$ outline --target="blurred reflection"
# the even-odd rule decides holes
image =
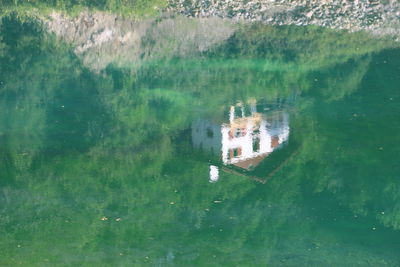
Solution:
[[[210,177],[209,181],[211,182],[215,182],[218,181],[219,177],[219,170],[217,166],[211,165],[210,168]]]
[[[192,142],[194,147],[218,156],[223,165],[230,165],[246,171],[251,171],[275,150],[281,147],[288,140],[289,134],[289,117],[287,112],[282,109],[282,105],[278,103],[270,104],[257,104],[256,99],[250,99],[246,103],[240,102],[234,105],[230,106],[227,112],[229,117],[229,122],[225,123],[217,123],[207,120],[202,119],[193,123],[192,128]],[[213,165],[210,168],[210,182],[214,182],[218,180],[218,167]]]

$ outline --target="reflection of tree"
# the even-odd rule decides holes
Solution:
[[[209,53],[216,57],[229,58],[238,58],[236,57],[259,59],[268,59],[263,63],[268,64],[268,61],[275,61],[288,64],[294,64],[298,67],[314,70],[318,70],[346,62],[354,58],[379,50],[383,46],[390,45],[390,40],[383,45],[381,40],[372,40],[368,34],[362,33],[349,34],[345,31],[341,31],[329,30],[313,26],[307,27],[286,26],[274,27],[261,24],[251,24],[242,26],[228,41]]]
[[[94,137],[100,134],[99,127],[103,118],[99,117],[88,120],[89,112],[97,111],[98,116],[105,115],[95,97],[92,79],[93,75],[81,69],[76,59],[70,56],[66,47],[42,36],[39,28],[32,22],[21,23],[14,18],[10,17],[4,19],[2,26],[3,40],[7,48],[6,56],[1,58],[2,71],[0,75],[1,85],[1,122],[0,129],[2,134],[7,140],[5,147],[11,146],[11,150],[15,150],[29,158],[39,150],[49,146],[53,149],[57,146],[64,148],[71,146],[66,143],[74,144],[75,148],[88,146],[88,136]]]
[[[333,102],[327,105],[317,104],[313,112],[317,117],[313,119],[313,135],[304,137],[302,142],[308,144],[302,151],[305,161],[301,163],[310,166],[307,179],[311,179],[316,191],[321,192],[329,191],[335,194],[338,200],[348,204],[353,213],[368,215],[380,221],[397,229],[399,224],[396,218],[397,200],[397,175],[398,165],[395,159],[399,151],[394,145],[398,142],[399,125],[396,123],[397,119],[398,108],[392,101],[397,98],[398,93],[395,87],[398,78],[395,73],[396,66],[381,62],[388,62],[390,57],[396,57],[394,52],[389,52],[374,58],[366,75],[361,83],[362,90],[358,91],[341,102]],[[385,77],[392,77],[384,83]]]
[[[321,70],[311,73],[314,78],[314,82],[312,86],[313,94],[318,94],[324,97],[324,99],[335,100],[339,100],[344,98],[344,97],[353,93],[357,90],[369,67],[371,60],[371,55],[365,55],[360,57],[356,57],[346,62],[337,65],[331,68]],[[356,68],[354,67],[356,64]]]

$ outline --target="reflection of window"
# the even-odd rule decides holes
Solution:
[[[235,107],[234,111],[235,117],[242,117],[243,116],[242,112],[242,108],[240,107]]]
[[[236,148],[230,149],[228,151],[228,159],[233,159],[231,158],[240,157],[242,154],[242,148],[238,147],[240,148]]]
[[[229,136],[230,139],[235,138],[241,137],[246,135],[246,129],[235,128],[235,129],[232,130],[232,129],[228,132]]]
[[[236,137],[240,137],[241,135],[241,131],[238,127],[236,130],[235,128],[235,132],[234,136]]]
[[[258,152],[260,149],[260,137],[258,136],[256,137],[254,137],[253,140],[253,152]]]
[[[241,155],[242,153],[240,152],[242,152],[241,149],[242,148],[235,148],[234,151],[234,157],[242,156]]]

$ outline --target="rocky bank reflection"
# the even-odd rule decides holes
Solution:
[[[259,102],[255,99],[250,99],[246,102],[238,102],[230,107],[225,113],[226,121],[220,123],[204,119],[200,119],[194,122],[192,126],[192,143],[194,147],[208,153],[218,156],[219,161],[210,166],[210,182],[216,182],[219,178],[219,168],[226,166],[235,171],[252,171],[266,158],[270,156],[274,151],[284,146],[288,141],[290,129],[289,124],[289,116],[288,112],[284,110],[284,106],[279,100],[275,103],[267,103]]]
[[[47,30],[74,47],[74,52],[82,61],[84,65],[93,71],[98,72],[104,70],[109,65],[130,69],[140,66],[143,61],[177,56],[182,57],[206,51],[210,48],[223,42],[234,33],[235,25],[231,21],[219,18],[207,18],[197,19],[178,16],[174,17],[152,18],[139,21],[120,17],[112,13],[100,12],[87,12],[82,12],[76,17],[71,17],[59,12],[53,12],[44,20]]]

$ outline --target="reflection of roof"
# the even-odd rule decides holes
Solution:
[[[270,153],[266,153],[255,157],[242,160],[233,164],[234,165],[238,167],[243,169],[250,170],[254,168],[258,165],[259,165],[262,160],[268,156],[269,156]]]
[[[261,114],[257,113],[256,113],[251,116],[239,118],[235,118],[234,120],[230,122],[229,127],[233,128],[237,128],[246,127],[249,123],[253,122],[254,124],[258,124],[262,121],[262,117]]]

